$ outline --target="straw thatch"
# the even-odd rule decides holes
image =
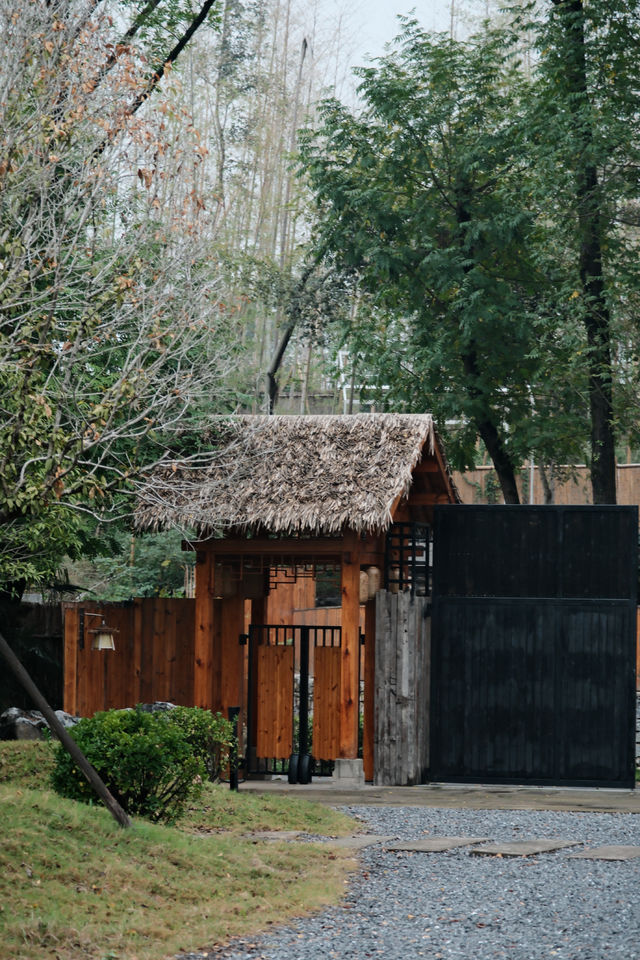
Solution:
[[[177,465],[156,473],[144,488],[137,514],[137,525],[144,530],[176,526],[193,528],[201,535],[226,528],[286,535],[331,535],[347,527],[364,533],[385,530],[391,522],[391,510],[398,497],[408,493],[412,480],[412,471],[425,451],[432,454],[438,441],[431,415],[365,414],[349,416],[305,416],[239,417],[222,420],[209,465],[194,472]]]

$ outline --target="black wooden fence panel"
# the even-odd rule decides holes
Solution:
[[[634,777],[635,683],[635,595],[637,515],[636,508],[466,507],[437,508],[435,517],[434,593],[432,639],[431,776],[435,779],[514,782],[565,783],[632,786]]]

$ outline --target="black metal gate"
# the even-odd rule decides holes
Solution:
[[[495,782],[522,782],[630,787],[634,786],[636,601],[638,512],[636,507],[599,507],[449,506],[435,509],[431,711],[431,779]]]
[[[333,768],[332,760],[337,756],[337,739],[327,727],[337,723],[338,710],[341,631],[340,626],[278,625],[252,625],[249,631],[246,770],[251,774],[287,774],[292,782],[307,783],[313,775],[329,775]]]

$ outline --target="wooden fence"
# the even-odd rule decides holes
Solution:
[[[494,468],[488,464],[462,473],[454,472],[454,480],[463,503],[474,504],[503,503],[502,497]],[[559,478],[552,480],[554,503],[558,505],[582,505],[592,503],[592,498],[589,469],[584,464],[568,468],[561,468]],[[616,479],[617,501],[618,505],[637,505],[640,501],[640,463],[616,463]],[[543,504],[546,499],[539,468],[525,464],[520,473],[516,478],[518,488],[523,503]],[[528,489],[533,478],[533,490]]]
[[[381,589],[376,597],[375,694],[374,723],[374,781],[376,785],[412,785],[425,782],[429,761],[430,671],[430,619],[425,616],[427,601],[423,598],[412,599],[408,592],[393,594]]]
[[[64,604],[64,709],[73,715],[89,716],[100,710],[133,706],[138,703],[165,701],[186,705],[193,705],[194,614],[196,601],[189,599],[146,598],[134,600],[126,604]],[[100,651],[92,649],[92,631],[98,626],[102,615],[109,627],[115,628],[115,651]]]

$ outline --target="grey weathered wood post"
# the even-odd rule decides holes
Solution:
[[[430,620],[427,616],[428,602],[426,598],[418,597],[412,598],[409,592],[392,593],[382,590],[376,594],[376,646],[374,724],[374,782],[378,785],[411,785],[422,782],[429,764],[430,666]]]

